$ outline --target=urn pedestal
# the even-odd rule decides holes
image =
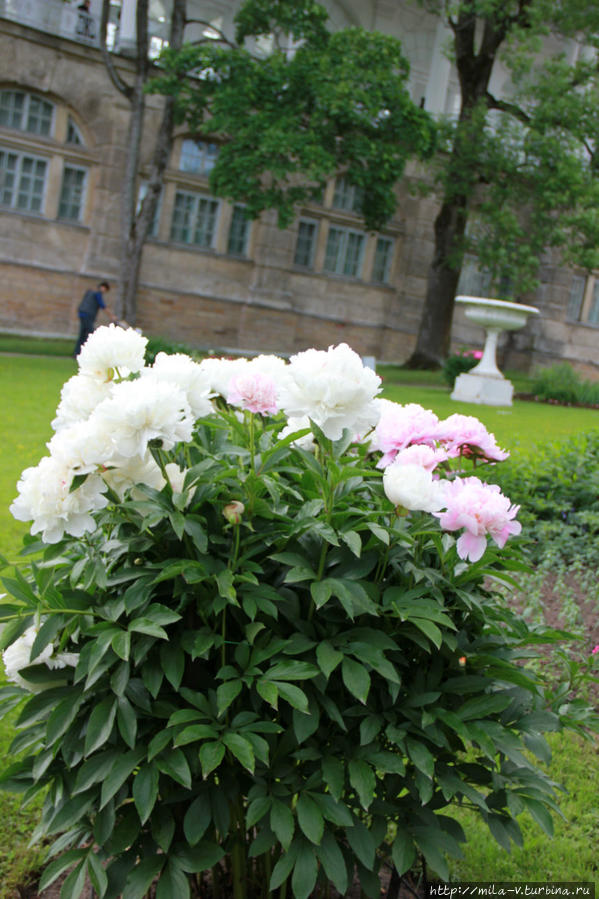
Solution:
[[[458,401],[495,406],[511,406],[513,399],[513,384],[500,372],[496,362],[496,352],[498,337],[503,330],[516,330],[524,327],[530,315],[539,314],[539,310],[535,307],[501,300],[467,296],[457,296],[456,303],[464,306],[464,314],[467,319],[483,327],[486,332],[486,339],[482,358],[474,368],[456,378],[451,398]]]

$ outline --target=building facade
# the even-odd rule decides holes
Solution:
[[[180,131],[176,139],[152,232],[144,250],[138,297],[138,324],[145,332],[212,349],[268,350],[284,353],[345,341],[363,354],[384,360],[405,361],[413,347],[425,291],[436,207],[433,199],[416,199],[410,192],[410,181],[423,175],[412,166],[397,189],[397,212],[381,233],[366,233],[358,213],[356,189],[341,177],[330,181],[320,202],[302,207],[290,229],[279,230],[274,212],[250,223],[240,207],[211,196],[208,178],[219,148]],[[92,0],[89,12],[58,0],[0,0],[0,271],[2,275],[1,331],[74,335],[77,305],[84,291],[99,280],[115,278],[119,259],[119,210],[130,107],[109,81],[97,43],[100,0]],[[599,279],[546,264],[538,292],[525,300],[541,308],[539,319],[511,337],[505,349],[507,363],[526,369],[563,358],[592,376],[598,373]],[[457,80],[443,51],[448,36],[436,19],[408,2],[331,0],[327,4],[334,28],[357,24],[398,36],[410,61],[412,98],[433,113],[453,113],[459,100]],[[116,61],[126,79],[130,68],[126,53],[135,32],[135,0],[113,3],[109,35]],[[190,28],[231,30],[235,0],[196,0],[192,16],[203,21]],[[454,345],[480,346],[483,334],[456,312]],[[158,0],[152,0],[152,45],[157,53],[164,41],[167,12]],[[466,265],[461,292],[479,294],[485,287],[474,265]],[[148,148],[160,113],[160,98],[149,97],[146,124]],[[142,196],[149,150],[140,170],[139,192]],[[497,70],[494,89],[500,92],[505,73]]]

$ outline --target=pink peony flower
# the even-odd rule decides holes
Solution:
[[[394,460],[394,464],[403,465],[417,465],[431,472],[440,464],[447,460],[448,456],[445,450],[434,448],[425,444],[413,444],[408,447],[398,452]]]
[[[274,379],[258,371],[252,371],[248,369],[233,377],[229,383],[227,401],[233,405],[262,415],[275,414],[278,410],[277,391]]]
[[[594,655],[595,655],[599,653],[599,644],[598,644],[592,649],[591,654]]]
[[[508,457],[509,453],[499,448],[494,437],[477,418],[456,413],[439,423],[435,436],[445,447],[449,456],[454,457],[461,455],[472,456],[481,456],[490,461],[502,461]]]
[[[401,405],[381,398],[378,402],[380,410],[380,416],[372,442],[373,449],[381,451],[383,455],[377,464],[377,468],[384,468],[394,460],[398,452],[413,444],[425,444],[434,445],[435,435],[439,422],[438,417],[430,410],[426,410],[418,404]]]
[[[438,517],[443,530],[454,531],[464,527],[464,532],[457,541],[457,550],[460,558],[476,562],[483,556],[487,543],[487,535],[491,536],[496,544],[502,549],[510,535],[520,534],[521,524],[514,519],[520,507],[511,505],[509,498],[503,495],[497,485],[489,485],[474,476],[445,483],[445,501],[446,511],[433,513]]]

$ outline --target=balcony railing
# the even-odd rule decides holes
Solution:
[[[0,0],[0,17],[12,20],[48,33],[54,34],[91,45],[97,46],[99,42],[99,20],[84,10],[79,10],[74,4],[71,6],[59,0]]]

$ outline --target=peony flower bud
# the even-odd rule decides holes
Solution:
[[[245,511],[245,507],[243,503],[239,501],[233,501],[225,506],[223,510],[223,515],[230,524],[239,524],[242,518],[243,512]]]

